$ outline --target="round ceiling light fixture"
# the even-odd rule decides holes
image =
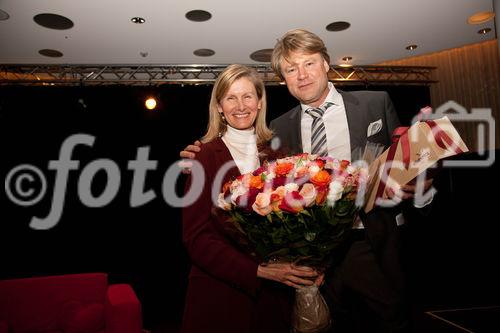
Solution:
[[[328,31],[332,31],[336,32],[345,30],[349,28],[351,24],[349,22],[343,21],[337,21],[331,23],[326,26],[326,30]]]
[[[132,22],[137,24],[141,24],[145,23],[145,19],[141,17],[135,17],[131,18],[131,20]]]
[[[191,10],[185,14],[185,16],[188,20],[196,22],[201,22],[210,20],[212,16],[208,11],[200,10]]]
[[[491,28],[482,28],[484,29],[480,29],[478,32],[478,34],[486,34],[490,32],[491,30]]]
[[[38,24],[44,27],[57,30],[64,30],[72,28],[75,24],[70,19],[64,16],[56,14],[50,13],[41,13],[43,14],[38,14],[33,17],[33,20]]]
[[[467,19],[468,24],[475,25],[484,23],[494,18],[495,17],[495,13],[490,11],[485,11],[483,12],[479,12],[472,15]]]
[[[264,49],[258,50],[249,55],[250,59],[251,59],[257,62],[269,62],[271,61],[271,57],[273,50],[273,49],[268,48],[270,49]]]
[[[194,51],[193,50],[193,54],[197,56],[204,57],[206,57],[213,56],[215,53],[216,52],[210,49],[198,49]]]
[[[9,19],[10,17],[10,15],[6,12],[0,9],[0,21]]]
[[[416,49],[418,46],[414,44],[412,44],[407,46],[406,45],[406,49],[411,51]]]
[[[339,66],[344,67],[350,67],[354,66],[349,62],[353,59],[351,56],[346,56],[342,58],[343,63],[339,64]]]
[[[38,51],[38,53],[44,56],[49,57],[55,58],[64,56],[63,55],[63,53],[57,50],[51,49],[42,49]]]

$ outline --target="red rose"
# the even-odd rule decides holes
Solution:
[[[254,188],[250,188],[248,192],[242,195],[237,197],[235,201],[238,206],[247,212],[251,212],[252,210],[252,205],[254,204],[256,197],[260,191],[260,190]]]
[[[304,208],[305,202],[304,198],[300,195],[298,191],[294,191],[286,194],[278,208],[282,209],[280,210],[286,211],[290,213],[297,213],[303,210]]]

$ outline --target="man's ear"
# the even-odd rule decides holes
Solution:
[[[324,68],[326,73],[328,73],[329,69],[330,71],[330,66],[326,60],[324,59],[323,58],[323,62]]]

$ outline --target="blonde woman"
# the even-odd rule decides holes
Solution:
[[[205,171],[205,183],[201,195],[194,204],[183,209],[183,241],[192,262],[185,305],[182,333],[203,332],[231,333],[258,332],[279,332],[288,333],[290,329],[290,315],[294,292],[293,287],[312,284],[311,278],[317,278],[317,273],[310,268],[298,267],[283,263],[277,264],[261,265],[254,259],[234,246],[223,225],[222,217],[212,214],[213,202],[211,198],[213,180],[223,165],[230,161],[234,161],[234,166],[226,173],[222,184],[240,174],[252,171],[260,166],[259,152],[272,137],[272,131],[265,125],[266,111],[266,96],[263,82],[255,70],[242,65],[230,65],[220,75],[214,85],[210,101],[208,130],[202,139],[204,149],[196,155],[196,160],[201,163]],[[194,178],[189,177],[187,185],[188,190]]]

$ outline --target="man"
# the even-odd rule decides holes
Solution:
[[[296,29],[287,32],[277,43],[273,51],[271,62],[274,71],[285,81],[290,93],[299,100],[300,105],[270,122],[275,136],[290,153],[309,152],[350,160],[354,151],[364,148],[367,141],[389,146],[392,133],[400,124],[388,93],[371,91],[344,92],[336,90],[328,78],[330,59],[323,41],[316,35],[306,30]],[[400,260],[400,226],[403,222],[400,207],[384,208],[378,207],[356,221],[353,240],[341,260],[325,278],[324,292],[332,305],[335,332],[404,332],[409,330],[409,312],[405,301],[404,282]],[[401,190],[401,199],[410,199],[414,196],[415,186],[406,184]],[[188,147],[179,155],[184,158],[194,158],[192,151],[200,151],[197,144]],[[424,187],[429,188],[432,181],[427,181]]]

